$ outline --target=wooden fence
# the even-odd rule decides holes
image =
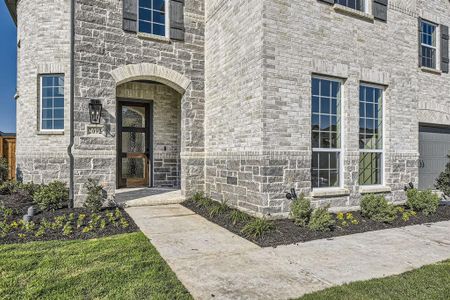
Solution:
[[[5,158],[7,159],[9,172],[8,173],[8,178],[9,180],[17,178],[16,177],[16,154],[15,156],[16,150],[16,137],[12,136],[0,135],[0,157]]]

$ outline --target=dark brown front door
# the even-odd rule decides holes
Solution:
[[[150,149],[152,148],[151,141],[151,118],[150,120],[151,106],[149,103],[123,101],[118,104],[118,188],[131,187],[149,187],[151,184],[151,154]]]

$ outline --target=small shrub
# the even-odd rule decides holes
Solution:
[[[103,206],[104,200],[106,199],[104,199],[102,191],[103,191],[103,187],[99,185],[97,181],[91,178],[89,178],[87,184],[86,182],[84,186],[87,191],[87,197],[84,206],[86,208],[93,212],[97,212],[100,211]]]
[[[397,210],[394,205],[390,204],[383,195],[375,195],[371,194],[363,197],[361,201],[361,211],[364,216],[368,218],[378,222],[391,223],[397,218]]]
[[[354,217],[352,213],[349,212],[345,214],[342,212],[341,212],[337,214],[336,218],[339,224],[344,227],[347,227],[351,225],[358,225],[359,223],[359,221]]]
[[[440,175],[436,180],[436,182],[435,187],[447,196],[450,196],[450,161],[446,166],[446,168]]]
[[[100,229],[103,230],[105,229],[107,224],[105,219],[102,218],[100,222]]]
[[[68,236],[72,235],[73,233],[73,228],[71,222],[68,222],[64,225],[63,230],[63,235]]]
[[[9,170],[8,162],[6,158],[0,158],[0,183],[5,182],[8,176],[8,168]]]
[[[44,236],[46,231],[46,227],[42,225],[41,225],[37,231],[36,230],[35,237],[42,237]]]
[[[326,232],[331,230],[335,223],[335,220],[334,220],[332,215],[327,211],[329,207],[326,207],[322,208],[315,209],[311,216],[308,226],[309,229],[316,231]]]
[[[230,217],[231,220],[233,225],[235,225],[239,223],[247,222],[250,220],[250,216],[247,214],[241,211],[237,210],[232,210]]]
[[[20,186],[20,183],[15,181],[6,181],[1,183],[0,184],[0,194],[5,195],[9,195],[18,190]]]
[[[440,201],[440,197],[436,194],[431,191],[419,191],[416,189],[412,189],[407,191],[407,196],[408,198],[407,202],[407,206],[411,209],[417,212],[422,212],[426,215],[430,215],[436,213],[439,206]]]
[[[86,215],[84,214],[79,214],[78,217],[76,226],[78,227],[76,228],[79,228],[83,226],[84,224],[85,218],[86,220]]]
[[[5,196],[3,202],[4,206],[13,210],[15,214],[25,214],[27,211],[28,207],[32,206],[33,204],[33,199],[31,195],[27,192],[19,189],[19,190],[12,192],[12,194]]]
[[[255,218],[246,225],[244,227],[241,232],[245,235],[256,239],[271,231],[275,229],[275,227],[274,223],[265,219]]]
[[[408,222],[411,218],[416,216],[417,215],[415,211],[406,211],[402,213],[402,219],[404,222]]]
[[[120,223],[121,227],[125,229],[129,227],[129,225],[128,221],[124,218],[123,217],[120,219]]]
[[[306,199],[303,194],[301,196],[292,202],[291,207],[290,215],[293,219],[296,225],[300,226],[301,227],[306,227],[310,219],[312,211],[310,200]]]
[[[38,205],[41,210],[54,210],[62,208],[68,200],[68,190],[63,182],[56,181],[46,185],[42,186],[34,195],[34,202]]]
[[[229,210],[229,208],[226,201],[223,201],[219,203],[216,202],[213,204],[209,206],[208,210],[210,217],[215,217],[215,216],[223,214]]]

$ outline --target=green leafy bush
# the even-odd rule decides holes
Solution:
[[[34,195],[33,200],[38,206],[41,210],[54,210],[62,208],[66,204],[68,200],[68,190],[64,182],[55,181],[47,185],[42,186]]]
[[[8,168],[9,170],[8,162],[6,158],[0,158],[0,183],[1,183],[7,180],[8,176]]]
[[[244,227],[241,232],[245,235],[256,239],[271,231],[275,229],[275,227],[274,223],[270,221],[265,219],[256,218],[251,221],[245,226]]]
[[[407,202],[407,206],[411,209],[417,212],[422,212],[426,215],[434,214],[437,210],[440,202],[440,197],[436,194],[431,191],[419,191],[416,189],[412,189],[407,191],[407,196],[408,198]]]
[[[324,232],[331,231],[331,230],[335,223],[335,221],[333,217],[328,211],[329,206],[326,207],[315,209],[311,216],[308,226],[309,229],[316,231],[320,231]]]
[[[306,227],[311,217],[312,211],[310,200],[306,199],[303,194],[298,198],[296,199],[292,202],[291,207],[290,215],[293,220],[294,220],[295,224],[302,227]]]
[[[9,195],[13,193],[14,192],[18,191],[21,184],[20,182],[12,181],[6,181],[4,182],[0,182],[0,194],[5,195]]]
[[[388,202],[383,195],[377,195],[371,194],[363,197],[360,205],[362,214],[366,217],[373,220],[378,222],[391,223],[397,218],[397,211],[394,205]]]
[[[84,187],[86,188],[87,192],[87,197],[83,206],[93,212],[97,212],[100,211],[103,206],[104,201],[103,192],[102,194],[103,189],[102,186],[98,185],[98,181],[95,180],[91,178],[89,178],[87,183],[85,183]]]
[[[436,182],[435,187],[447,196],[450,196],[450,161],[446,166],[446,167],[445,171],[440,174],[440,175],[436,180]]]

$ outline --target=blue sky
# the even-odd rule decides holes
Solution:
[[[16,86],[16,28],[14,23],[11,18],[3,0],[0,0],[0,35],[1,39],[0,48],[0,131],[7,132],[16,132],[16,106],[14,97]]]

